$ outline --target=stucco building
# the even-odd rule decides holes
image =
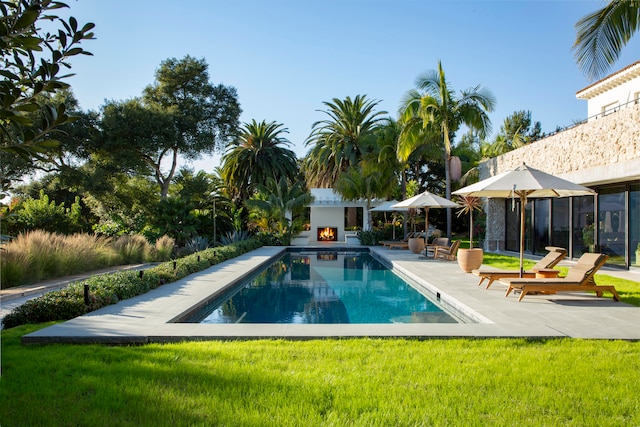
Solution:
[[[570,257],[576,258],[586,251],[604,252],[610,256],[608,263],[625,268],[640,266],[640,61],[631,65],[577,92],[576,98],[586,100],[588,119],[581,124],[482,163],[480,167],[480,180],[513,169],[524,162],[530,166],[594,189],[598,195],[566,198],[532,199],[526,206],[526,252],[542,254],[546,245],[567,247]],[[518,250],[520,205],[504,199],[486,199],[487,225],[484,249],[488,251]]]

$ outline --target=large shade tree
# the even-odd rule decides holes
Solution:
[[[248,200],[258,184],[266,185],[269,179],[277,181],[284,178],[292,181],[297,174],[298,168],[295,153],[286,147],[292,143],[283,135],[289,131],[281,123],[263,121],[259,123],[254,120],[243,125],[237,138],[228,147],[222,159],[222,165],[221,174],[223,179],[229,186],[230,192],[234,200],[239,201]]]
[[[142,97],[130,100],[108,102],[103,108],[101,126],[104,134],[95,149],[124,171],[145,171],[154,178],[159,185],[162,199],[167,197],[170,184],[177,171],[179,158],[187,160],[195,160],[206,154],[211,154],[227,145],[237,132],[240,109],[235,89],[221,85],[213,86],[209,81],[206,61],[187,56],[180,61],[174,58],[164,61],[156,72],[156,82],[145,89]]]
[[[576,31],[576,38],[573,48],[576,60],[580,68],[589,79],[593,81],[603,77],[614,62],[618,59],[622,49],[640,28],[640,2],[636,0],[610,0],[605,6],[581,18],[575,25]]]
[[[305,146],[312,146],[304,161],[303,168],[308,184],[313,187],[333,187],[340,174],[346,171],[349,166],[355,166],[360,161],[367,146],[371,146],[370,142],[374,137],[375,128],[384,120],[385,111],[374,111],[380,101],[366,99],[366,95],[358,95],[354,98],[347,97],[343,100],[335,98],[330,102],[323,102],[327,109],[322,112],[329,117],[313,123],[311,133],[305,142]]]
[[[495,101],[491,92],[479,85],[462,91],[457,95],[449,86],[440,60],[437,70],[431,70],[418,76],[416,83],[417,89],[410,90],[403,99],[400,109],[401,120],[404,126],[398,145],[398,158],[402,161],[406,161],[413,152],[422,145],[437,143],[443,147],[443,154],[442,158],[445,168],[445,184],[446,198],[451,199],[451,187],[450,168],[452,141],[461,125],[465,125],[474,130],[482,137],[491,131],[491,124],[488,113],[494,110]],[[447,235],[451,237],[451,211],[447,208]],[[414,135],[423,133],[423,137],[418,138]]]

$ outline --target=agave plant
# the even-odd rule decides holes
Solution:
[[[210,242],[208,238],[203,236],[196,236],[188,241],[185,245],[185,250],[190,253],[198,252],[206,249],[210,247]]]
[[[227,232],[226,235],[221,237],[220,240],[223,245],[229,245],[229,244],[249,239],[249,232],[245,230],[241,231],[235,230],[231,232]]]

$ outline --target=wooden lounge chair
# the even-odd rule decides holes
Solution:
[[[612,292],[614,301],[620,301],[618,293],[613,286],[595,285],[594,276],[597,270],[602,267],[608,258],[606,254],[592,253],[585,253],[580,257],[575,265],[570,268],[566,276],[562,278],[541,279],[533,278],[506,278],[500,279],[500,282],[509,285],[505,296],[507,296],[514,290],[520,290],[521,294],[518,301],[520,301],[529,293],[536,292],[549,293],[579,291],[594,291],[598,297],[601,297],[604,291]]]
[[[433,258],[434,256],[435,249],[438,247],[449,248],[451,245],[449,238],[445,237],[439,237],[435,239],[434,239],[432,243],[426,245],[425,251],[425,255],[429,258]]]
[[[453,241],[450,247],[436,247],[434,253],[434,259],[436,259],[455,260],[458,249],[460,245],[460,240],[455,240],[457,241]]]
[[[406,235],[403,240],[399,240],[393,241],[395,240],[380,241],[379,243],[389,249],[396,248],[404,249],[408,249],[408,239],[412,237],[414,235],[413,231],[406,234]]]
[[[544,249],[550,251],[530,269],[524,271],[522,277],[527,278],[535,278],[537,273],[542,270],[554,268],[565,256],[567,252],[566,249],[558,247],[549,246]],[[487,289],[492,285],[494,281],[503,278],[519,278],[521,273],[517,270],[509,270],[485,268],[473,269],[471,273],[480,277],[478,284],[479,287],[486,278],[488,281],[486,288]]]

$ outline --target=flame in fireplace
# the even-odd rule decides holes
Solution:
[[[333,229],[329,227],[326,227],[318,232],[318,239],[322,241],[332,241],[336,240],[334,229]]]

